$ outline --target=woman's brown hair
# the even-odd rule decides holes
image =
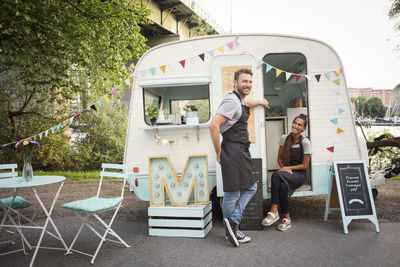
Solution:
[[[284,144],[283,148],[283,152],[281,155],[281,159],[284,166],[288,166],[290,161],[290,149],[294,143],[295,141],[291,132],[287,137]],[[299,114],[301,115],[296,116],[293,121],[292,123],[295,122],[296,119],[299,118],[304,121],[304,128],[306,129],[308,122],[307,115],[303,114]],[[300,142],[302,141],[302,137],[300,134]]]

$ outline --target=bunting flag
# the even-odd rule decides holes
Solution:
[[[218,50],[223,54],[224,54],[224,46],[220,46],[219,48],[218,46]]]
[[[192,65],[196,64],[195,63],[195,59],[196,58],[193,57],[189,58],[189,59]]]
[[[338,118],[334,118],[334,119],[329,120],[333,123],[337,125],[338,123]]]
[[[126,85],[130,86],[130,79],[128,78],[124,81]]]
[[[96,111],[97,111],[97,109],[95,105],[93,104],[89,107],[92,109]]]
[[[313,75],[308,74],[307,75],[303,75],[309,80],[311,80],[312,76]]]
[[[340,88],[335,88],[337,89],[332,90],[336,95],[340,95]]]
[[[145,77],[146,73],[146,70],[140,70],[139,73],[140,77]]]
[[[326,148],[327,150],[333,153],[334,151],[334,146],[333,146]]]
[[[338,85],[340,85],[340,78],[337,79],[333,81],[333,82]]]
[[[102,107],[102,105],[101,100],[100,98],[97,102],[97,104],[101,109]]]
[[[321,74],[317,74],[316,76],[315,74],[315,77],[318,83],[320,80]]]
[[[287,82],[289,80],[292,75],[292,73],[285,72],[286,80]]]
[[[298,81],[299,80],[301,76],[299,75],[295,75],[296,81],[297,83]]]
[[[339,107],[338,112],[340,114],[344,112],[344,109],[340,108]]]
[[[55,127],[52,127],[51,130],[51,131],[53,135],[55,131]]]
[[[205,60],[205,54],[203,53],[197,56],[199,56],[204,63]]]
[[[153,67],[149,69],[151,70],[150,71],[153,76],[155,75],[156,69],[157,68]]]
[[[61,124],[58,124],[57,127],[57,131],[59,131],[61,127]]]
[[[209,53],[211,57],[214,57],[214,50],[211,50],[207,52]]]
[[[276,69],[276,77],[277,79],[280,74],[281,74],[282,70]]]
[[[329,82],[330,80],[330,72],[325,73],[324,75]]]
[[[105,95],[104,98],[107,103],[109,101],[108,96],[109,95]]]
[[[343,133],[345,131],[343,129],[339,128],[337,128],[337,134]]]
[[[68,120],[66,120],[61,124],[64,126],[68,125]]]
[[[263,62],[260,58],[257,63],[257,68],[260,68],[263,64]]]
[[[41,141],[42,137],[43,132],[39,134],[39,138]]]
[[[78,113],[77,115],[76,113],[76,117],[79,121],[80,115],[80,113]]]
[[[164,66],[160,66],[161,71],[164,73],[165,73],[166,69],[166,65],[162,65]]]
[[[233,49],[233,41],[229,42],[228,41],[227,46],[231,49]]]
[[[116,94],[115,90],[114,88],[111,92],[111,93],[115,98]]]
[[[183,60],[179,61],[179,62],[184,69],[185,67],[185,60]]]
[[[49,136],[48,135],[48,131],[50,130],[46,130],[45,133],[45,137]]]
[[[268,64],[266,64],[266,71],[264,72],[268,73],[272,68],[273,67]]]
[[[341,105],[345,103],[347,101],[345,99],[340,97],[338,101],[338,105]]]
[[[333,72],[335,72],[337,76],[340,76],[341,72],[341,69],[337,69]]]

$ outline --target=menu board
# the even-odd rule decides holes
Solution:
[[[345,216],[371,215],[373,214],[371,203],[370,195],[367,184],[365,170],[363,163],[340,163],[342,164],[337,164],[337,168],[340,187],[344,208]]]
[[[222,78],[222,92],[224,98],[228,93],[229,93],[233,91],[234,72],[238,70],[244,68],[251,69],[253,68],[249,65],[245,65],[241,66],[225,66],[221,68]],[[256,140],[255,133],[254,108],[250,108],[250,116],[248,120],[248,124],[249,140],[251,143],[255,143]],[[251,90],[250,93],[245,99],[253,99],[253,90]]]

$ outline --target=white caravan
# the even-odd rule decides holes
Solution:
[[[184,40],[163,44],[153,48],[146,52],[137,63],[132,90],[124,159],[124,163],[136,167],[134,177],[130,180],[131,188],[141,200],[149,201],[149,156],[169,156],[173,166],[178,173],[182,172],[189,155],[208,155],[209,192],[213,201],[222,195],[222,180],[209,132],[209,124],[224,96],[233,89],[233,72],[241,67],[251,68],[254,74],[252,94],[247,97],[256,99],[267,98],[272,109],[257,107],[252,109],[249,121],[249,130],[251,142],[250,149],[252,158],[262,158],[262,189],[264,198],[270,198],[268,181],[273,171],[278,170],[277,155],[279,146],[278,142],[281,135],[290,131],[293,118],[300,113],[309,114],[309,124],[307,130],[304,134],[310,138],[312,146],[312,155],[306,184],[295,192],[293,196],[303,196],[327,194],[331,175],[330,168],[332,161],[361,160],[368,162],[365,141],[357,134],[346,82],[344,68],[338,54],[327,44],[318,40],[294,36],[259,34],[238,34],[209,36]],[[198,107],[199,120],[198,124],[185,117],[184,106],[190,102]],[[152,125],[146,111],[148,104],[155,104],[161,111],[156,124]]]

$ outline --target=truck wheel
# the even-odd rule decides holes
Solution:
[[[375,188],[372,189],[373,199],[376,200],[378,195],[378,190]]]
[[[212,216],[214,221],[219,220],[221,220],[223,216],[222,213],[222,205],[221,198],[217,196],[217,192],[216,187],[214,187],[211,193],[210,197],[212,204]]]

